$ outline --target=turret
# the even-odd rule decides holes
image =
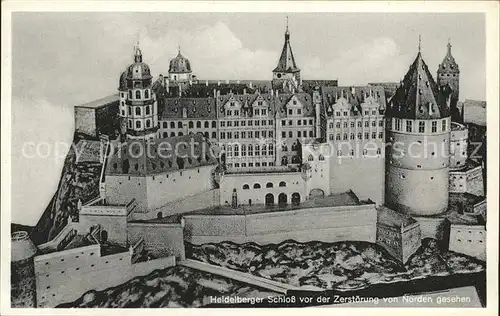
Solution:
[[[286,87],[291,85],[292,86],[290,90],[299,90],[299,86],[301,85],[300,69],[297,66],[292,50],[290,42],[290,34],[288,26],[288,16],[285,34],[285,40],[280,57],[278,61],[277,67],[273,70],[273,74],[272,85],[274,89],[279,89],[283,90],[285,86]]]
[[[11,243],[12,248],[11,255],[11,303],[12,307],[36,307],[36,285],[34,269],[34,257],[37,251],[37,249],[30,239],[27,232],[23,231],[17,231],[12,234]]]

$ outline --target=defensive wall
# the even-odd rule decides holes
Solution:
[[[184,235],[185,240],[193,244],[201,244],[214,242],[231,241],[236,243],[253,242],[260,244],[279,243],[288,239],[292,239],[301,242],[315,241],[332,242],[347,240],[355,240],[375,242],[376,234],[377,211],[374,204],[357,205],[326,207],[316,207],[304,209],[284,211],[266,212],[255,214],[215,215],[184,215],[185,222]]]
[[[468,163],[466,167],[460,170],[451,170],[449,176],[449,187],[450,193],[462,193],[466,192],[472,194],[484,196],[483,176],[482,169],[481,165],[473,165],[472,163]]]
[[[486,260],[486,227],[482,225],[466,225],[452,224],[450,230],[450,235],[449,250],[469,255],[477,258],[481,260]]]
[[[184,260],[185,256],[183,232],[183,228],[181,223],[163,223],[141,222],[129,222],[127,225],[129,243],[134,244],[140,241],[140,239],[144,239],[144,247],[147,251],[149,253],[155,257],[173,256],[178,260]]]

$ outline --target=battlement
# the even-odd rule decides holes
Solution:
[[[134,210],[137,206],[136,199],[132,199],[130,202],[125,205],[116,205],[108,204],[106,200],[100,197],[98,197],[87,204],[81,207],[79,214],[80,216],[85,215],[90,215],[113,216],[129,216]]]

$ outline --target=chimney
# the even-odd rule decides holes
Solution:
[[[218,84],[219,87],[221,83],[219,79]]]
[[[168,94],[169,92],[169,87],[170,89],[169,84],[169,80],[170,79],[166,78],[166,90]]]
[[[206,80],[205,85],[208,86],[208,80]]]
[[[246,88],[244,88],[243,91],[243,95],[246,95]]]
[[[217,91],[214,87],[213,91],[213,95],[215,99],[217,96]]]
[[[190,87],[192,85],[192,81],[190,77],[189,82]]]
[[[240,84],[240,80],[238,78],[237,83],[238,84]]]
[[[249,86],[252,90],[253,86],[253,83],[251,82],[250,81]]]
[[[229,84],[229,80],[226,80],[226,84]]]

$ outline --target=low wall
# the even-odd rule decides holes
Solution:
[[[290,239],[302,242],[314,241],[333,242],[348,240],[354,240],[375,242],[377,214],[374,204],[350,206],[313,208],[300,210],[256,214],[223,216],[217,215],[185,215],[185,240],[193,244],[202,244],[211,242],[232,241],[237,243],[252,242],[260,244],[278,243]]]
[[[157,257],[162,257],[173,256],[182,261],[185,257],[183,230],[181,224],[144,223],[134,222],[127,223],[128,239],[129,244],[136,244],[142,237],[144,240],[144,248],[154,256]]]
[[[76,300],[89,290],[101,290],[121,284],[135,277],[146,275],[157,269],[167,268],[175,265],[175,257],[169,257],[133,264],[128,261],[123,259],[124,253],[129,256],[128,252],[100,258],[100,264],[96,263],[95,268],[85,269],[77,271],[72,271],[65,274],[55,274],[48,277],[44,275],[37,275],[37,307],[54,307],[60,304]]]

